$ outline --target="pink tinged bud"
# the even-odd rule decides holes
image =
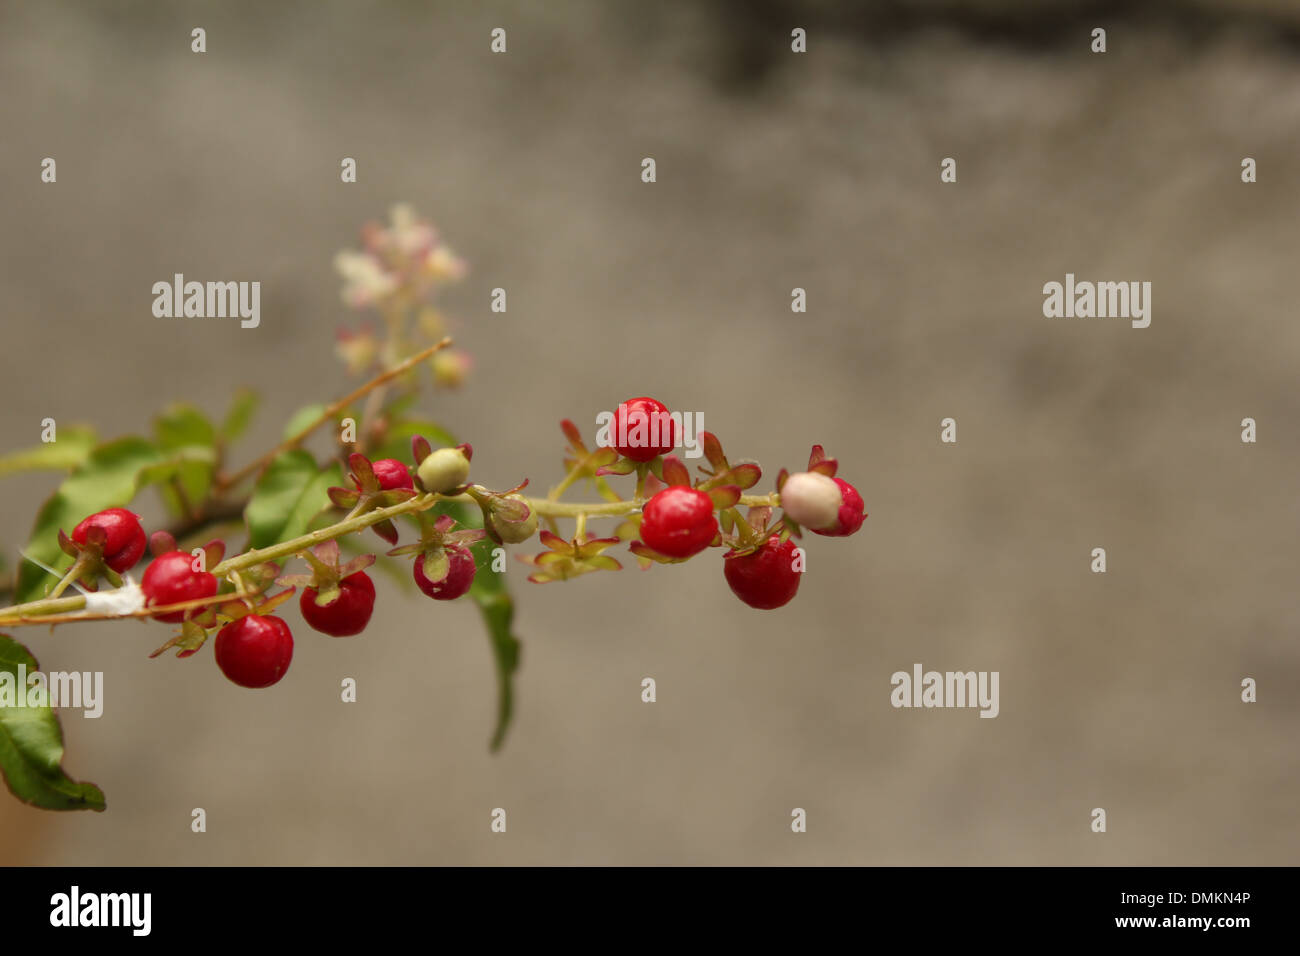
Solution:
[[[355,334],[340,329],[335,346],[335,352],[345,363],[350,373],[356,374],[370,367],[378,359],[378,341],[368,332]]]
[[[462,384],[472,365],[472,359],[466,353],[455,350],[438,352],[433,356],[432,365],[435,380],[438,385],[448,387],[456,387]]]
[[[452,281],[462,279],[468,270],[464,261],[457,256],[446,246],[440,245],[431,249],[426,256],[426,268],[435,279]]]
[[[832,528],[838,523],[843,497],[841,489],[835,480],[817,472],[804,472],[790,475],[783,486],[780,497],[782,507],[788,516],[798,523],[810,529],[817,530]]]

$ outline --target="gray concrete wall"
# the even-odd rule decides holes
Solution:
[[[1294,864],[1297,844],[1296,443],[1295,251],[1300,231],[1300,100],[1290,4],[1225,4],[1137,20],[1106,16],[1111,53],[1087,53],[1087,17],[1062,13],[1059,41],[1045,4],[1020,4],[1028,39],[928,20],[891,33],[830,4],[811,10],[808,55],[785,53],[793,13],[666,5],[492,3],[366,7],[341,2],[270,6],[7,5],[0,37],[0,153],[5,208],[1,448],[33,443],[42,417],[92,422],[107,434],[141,431],[165,401],[186,397],[217,414],[237,383],[258,386],[266,402],[245,449],[269,446],[294,408],[346,390],[331,349],[343,310],[330,260],[364,222],[404,199],[432,217],[474,271],[445,301],[478,365],[472,385],[425,406],[474,443],[476,475],[490,485],[559,480],[562,417],[585,421],[629,395],[650,393],[704,416],[732,453],[794,468],[822,441],[865,495],[870,519],[856,538],[815,541],[797,602],[770,615],[743,608],[725,588],[718,559],[537,587],[511,568],[525,648],[516,727],[502,755],[486,751],[495,697],[490,657],[472,605],[435,606],[382,580],[374,624],[362,638],[334,642],[300,625],[294,667],[279,687],[254,695],[225,682],[210,658],[147,660],[163,629],[127,623],[22,632],[45,668],[105,671],[105,717],[64,717],[69,769],[107,790],[107,814],[53,816],[0,800],[0,853],[7,862],[114,864],[655,863]],[[152,319],[150,284],[174,273],[263,281],[262,327]],[[889,674],[912,665],[1001,672],[1001,716],[891,709]],[[1041,286],[1065,276],[1153,282],[1153,324],[1043,318]],[[0,541],[13,556],[52,480],[22,475],[0,485]],[[340,675],[360,680],[359,703],[336,703]],[[492,26],[508,27],[509,54],[487,54]],[[338,183],[340,157],[359,159],[360,183]],[[38,183],[41,157],[58,157],[58,186]],[[487,291],[509,288],[509,314],[489,313]],[[491,808],[508,808],[509,834],[488,833]],[[938,162],[958,158],[959,184],[939,184]],[[808,288],[809,314],[789,313],[791,287]],[[1260,680],[1259,704],[1238,701],[1243,676]],[[1089,551],[1108,548],[1109,573],[1088,573]],[[956,447],[937,441],[944,416],[960,423]],[[209,53],[189,53],[189,29],[206,27]],[[657,157],[659,183],[640,183],[639,159]],[[1258,159],[1260,182],[1239,182],[1241,157]],[[1260,422],[1257,446],[1238,441],[1244,416]],[[788,832],[794,806],[809,810],[808,834]],[[659,703],[639,702],[642,677],[658,679]],[[1089,832],[1090,809],[1108,809],[1107,835]],[[208,833],[190,833],[190,808],[208,810]]]

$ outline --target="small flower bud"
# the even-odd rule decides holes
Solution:
[[[425,490],[432,493],[446,493],[464,484],[468,478],[470,471],[470,460],[461,447],[437,449],[423,459],[418,469],[418,476]]]
[[[519,495],[510,495],[493,501],[490,507],[489,519],[493,529],[504,543],[515,544],[528,540],[537,532],[538,518],[536,512],[527,505]]]
[[[781,490],[780,498],[782,507],[788,516],[798,523],[810,529],[823,529],[835,526],[838,519],[838,512],[843,499],[841,490],[835,481],[825,475],[814,472],[804,472],[789,476]]]
[[[434,355],[431,362],[435,383],[440,386],[454,388],[462,385],[472,365],[472,361],[469,355],[460,351],[453,350],[439,352]]]

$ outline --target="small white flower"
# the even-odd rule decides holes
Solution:
[[[335,270],[344,278],[343,300],[352,307],[364,307],[392,293],[397,285],[397,279],[385,269],[380,260],[371,254],[352,251],[341,251],[334,257]]]

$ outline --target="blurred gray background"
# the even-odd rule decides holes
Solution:
[[[855,538],[813,539],[798,599],[777,613],[750,611],[727,591],[716,552],[684,565],[536,586],[511,562],[524,652],[515,728],[502,754],[487,753],[496,694],[489,650],[472,604],[435,605],[382,579],[374,623],[362,638],[329,640],[300,624],[294,666],[277,688],[253,694],[225,681],[210,657],[146,659],[168,632],[139,622],[20,631],[45,669],[105,671],[105,716],[63,715],[69,772],[105,788],[107,814],[54,815],[0,798],[0,860],[14,864],[1295,864],[1298,842],[1296,549],[1300,337],[1295,324],[1295,252],[1300,234],[1300,17],[1289,2],[1115,3],[498,3],[4,4],[0,10],[4,449],[36,443],[42,417],[94,423],[105,434],[141,432],[164,403],[183,397],[219,415],[237,384],[259,387],[266,401],[241,454],[270,448],[291,411],[350,387],[331,351],[335,327],[350,322],[330,260],[398,200],[431,217],[473,271],[442,300],[478,366],[467,388],[423,406],[474,444],[476,478],[502,488],[526,476],[543,489],[561,478],[559,419],[583,422],[640,393],[702,413],[731,454],[798,469],[821,441],[863,493],[871,517]],[[151,284],[172,275],[262,281],[262,327],[153,319]],[[913,665],[1001,671],[1001,715],[891,709],[889,675]],[[1043,318],[1041,286],[1065,276],[1153,282],[1153,323]],[[12,559],[56,476],[26,474],[0,485],[0,543]],[[359,680],[359,703],[338,703],[341,677]],[[1087,52],[1092,27],[1108,28],[1109,53]],[[508,54],[489,54],[489,30],[507,28]],[[339,183],[341,157],[358,159],[359,183]],[[958,184],[939,184],[940,159],[958,159]],[[42,157],[58,159],[58,185],[38,181]],[[492,287],[508,288],[509,313],[488,311]],[[788,52],[792,27],[808,29],[808,54]],[[1091,548],[1108,549],[1109,573],[1089,573]],[[939,443],[939,421],[957,419],[959,444]],[[790,314],[793,286],[808,289],[808,314]],[[489,833],[492,808],[508,809],[508,834]],[[639,182],[641,157],[657,158],[658,183]],[[1259,421],[1258,445],[1239,442],[1244,416]],[[1244,676],[1259,680],[1259,703],[1239,702]],[[790,833],[791,807],[808,810],[808,833]],[[1091,808],[1107,808],[1108,833],[1089,832]],[[1243,156],[1258,160],[1259,183],[1240,183]],[[192,27],[206,28],[208,53],[190,53]],[[190,832],[191,808],[206,808],[208,833]],[[640,702],[644,676],[658,680],[659,702]]]

